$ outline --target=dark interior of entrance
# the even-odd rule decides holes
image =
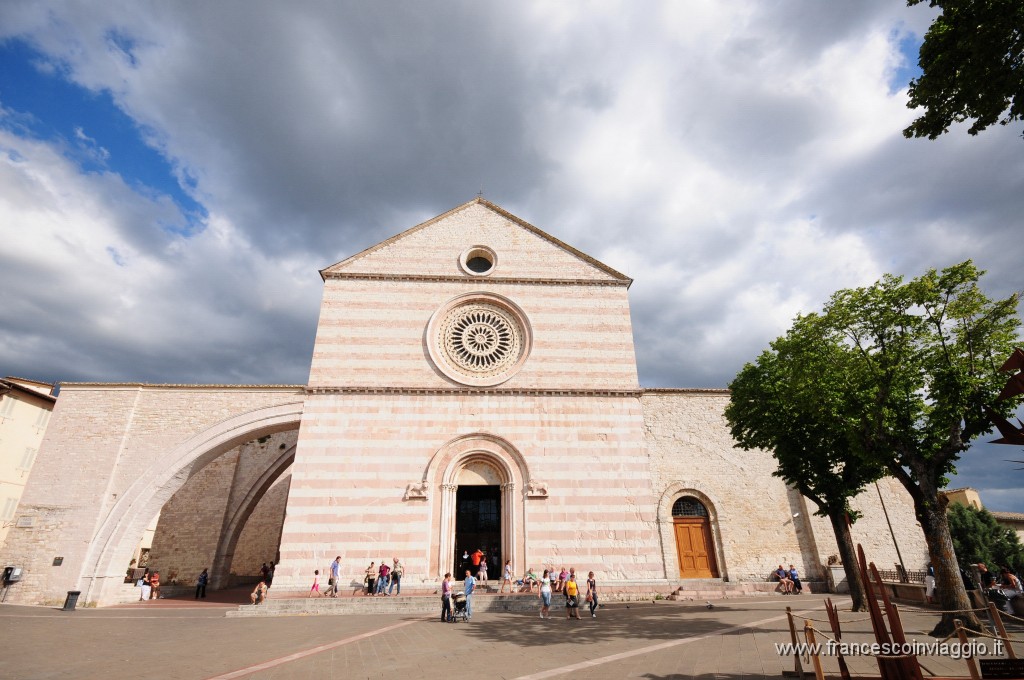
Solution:
[[[501,491],[498,485],[472,486],[459,485],[456,494],[456,522],[454,563],[458,572],[452,576],[460,580],[464,578],[466,569],[471,569],[471,562],[463,556],[473,554],[478,548],[484,553],[488,568],[488,579],[501,579]]]

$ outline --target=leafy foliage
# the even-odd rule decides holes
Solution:
[[[819,515],[846,514],[854,522],[858,514],[849,507],[849,500],[884,473],[882,466],[865,462],[857,456],[845,419],[850,386],[848,379],[849,350],[833,338],[828,338],[819,315],[799,317],[788,333],[771,344],[771,349],[762,353],[755,364],[747,364],[730,385],[731,398],[725,412],[732,433],[740,447],[748,450],[758,448],[771,451],[779,466],[774,475],[784,479],[817,505]]]
[[[961,565],[982,562],[991,567],[1009,566],[1018,573],[1024,570],[1024,550],[1015,531],[999,524],[987,510],[956,503],[949,506],[948,513],[950,532],[958,560]]]
[[[995,402],[1006,378],[997,369],[1012,351],[1019,322],[1016,316],[1017,294],[1002,300],[989,300],[977,285],[983,273],[969,261],[939,271],[933,270],[905,284],[900,277],[888,276],[870,287],[836,292],[824,310],[833,329],[859,356],[850,370],[858,403],[849,404],[858,411],[861,453],[885,466],[919,500],[937,504],[937,491],[945,485],[947,475],[955,471],[955,462],[972,440],[992,428],[983,408],[987,405],[1005,416],[1013,410],[1012,401]]]
[[[924,74],[910,83],[908,108],[925,108],[925,112],[904,130],[904,136],[936,138],[947,131],[952,123],[974,120],[968,131],[972,136],[998,122],[1003,125],[1024,118],[1024,4],[1019,0],[930,0],[929,5],[943,9],[927,32],[920,51],[919,64]],[[908,0],[908,5],[919,4],[925,0]]]

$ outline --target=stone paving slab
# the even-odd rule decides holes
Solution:
[[[790,641],[784,610],[787,604],[811,617],[824,619],[823,598],[814,595],[789,598],[780,596],[719,601],[711,611],[699,603],[659,603],[613,604],[599,611],[598,618],[566,621],[563,608],[552,607],[553,619],[543,621],[533,613],[480,613],[470,623],[442,624],[431,616],[376,615],[315,617],[227,618],[228,604],[203,603],[199,606],[150,606],[67,612],[39,607],[0,605],[0,635],[5,642],[0,677],[21,679],[136,677],[200,679],[247,677],[264,679],[357,678],[523,678],[651,678],[778,678],[792,667],[792,659],[778,657],[773,644]],[[907,611],[904,617],[911,635],[923,640],[935,617],[934,613]],[[966,665],[947,659],[926,659],[924,664],[937,673],[967,677]],[[871,639],[867,621],[848,625],[847,639]],[[878,673],[872,659],[853,659],[855,673]],[[848,621],[865,615],[846,612],[840,617]]]

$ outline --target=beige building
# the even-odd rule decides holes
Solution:
[[[274,588],[302,590],[340,554],[344,576],[357,588],[367,564],[398,556],[406,564],[405,588],[433,588],[445,572],[462,572],[464,554],[479,548],[487,554],[493,576],[510,560],[517,577],[528,568],[568,565],[596,573],[607,593],[654,594],[695,583],[726,583],[738,590],[757,590],[777,565],[794,563],[808,581],[822,580],[826,561],[838,551],[828,523],[773,474],[775,463],[769,454],[735,449],[723,415],[729,393],[720,389],[643,389],[637,375],[628,294],[632,279],[490,203],[478,198],[321,271],[325,287],[309,377],[306,385],[230,385],[64,384],[4,558],[25,568],[25,579],[9,596],[16,601],[54,601],[75,588],[90,602],[105,604],[136,598],[124,572],[147,525],[160,515],[149,560],[166,579],[187,585],[207,566],[215,588],[250,578],[264,561],[279,561]],[[906,492],[890,479],[855,502],[864,515],[853,531],[878,566],[891,568],[899,546],[908,569],[924,568],[926,549]],[[890,531],[878,499],[881,493],[893,523]]]
[[[0,548],[4,543],[9,529],[14,523],[15,514],[46,429],[56,399],[54,385],[15,377],[6,377],[0,381]]]

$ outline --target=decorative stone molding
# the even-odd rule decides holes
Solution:
[[[526,486],[526,498],[548,498],[548,487],[546,483],[531,479]]]
[[[408,484],[404,495],[403,500],[426,500],[428,497],[428,484],[424,481]]]

